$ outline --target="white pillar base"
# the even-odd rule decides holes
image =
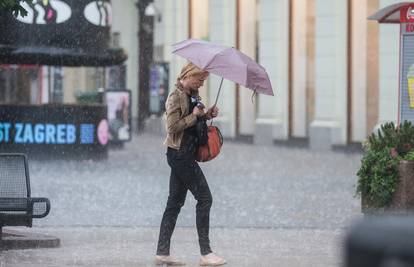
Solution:
[[[231,121],[227,118],[226,118],[220,117],[222,118],[215,118],[213,121],[213,125],[218,127],[221,133],[224,138],[234,138],[235,136],[234,126],[233,125]],[[208,121],[207,124],[210,125],[210,121]]]
[[[255,124],[255,128],[254,141],[253,139],[254,144],[259,145],[272,145],[274,144],[274,140],[287,140],[287,137],[285,133],[284,125],[282,122],[272,119],[257,119]]]
[[[341,129],[336,122],[324,121],[315,121],[311,123],[309,136],[310,138],[310,142],[309,144],[311,149],[318,150],[328,150],[332,149],[332,145],[343,144],[345,143],[341,141],[341,133],[342,133]]]

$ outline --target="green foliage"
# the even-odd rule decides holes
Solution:
[[[31,3],[34,1],[32,0],[0,0],[0,10],[4,10],[12,12],[14,16],[18,16],[19,15],[23,16],[23,17],[27,15],[27,11],[23,8],[22,3],[22,2]]]
[[[407,154],[404,158],[404,160],[413,161],[414,161],[414,149],[409,152]]]
[[[362,194],[366,197],[369,204],[375,207],[383,207],[388,205],[392,199],[398,180],[398,175],[397,166],[400,160],[412,154],[414,159],[413,147],[414,149],[414,127],[410,122],[406,121],[397,127],[392,122],[382,125],[380,130],[378,130],[377,134],[373,133],[368,139],[364,146],[365,153],[361,161],[361,166],[357,173],[358,176],[357,191],[358,196]]]
[[[92,91],[93,92],[83,92],[77,91],[75,94],[76,102],[79,104],[87,104],[98,103],[102,103],[102,95],[101,93]]]

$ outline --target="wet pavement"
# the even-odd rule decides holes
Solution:
[[[277,146],[269,147],[226,141],[219,157],[211,162],[200,164],[208,180],[213,197],[213,204],[211,212],[212,248],[229,261],[228,266],[340,266],[342,240],[348,226],[355,220],[361,217],[359,200],[354,197],[356,174],[361,157],[359,153],[328,152],[316,152],[303,148],[292,148]],[[47,218],[36,220],[32,229],[14,228],[22,231],[33,231],[56,236],[61,239],[61,248],[3,251],[0,257],[0,266],[151,266],[157,240],[158,228],[168,194],[169,167],[166,162],[165,149],[162,145],[163,137],[149,134],[138,135],[121,150],[111,150],[108,160],[100,162],[86,161],[59,161],[43,162],[29,159],[33,197],[49,197],[53,207]],[[195,201],[189,193],[177,223],[178,227],[174,234],[172,251],[186,260],[189,266],[197,266],[198,249],[195,225]]]
[[[32,230],[38,232],[59,236],[62,241],[61,248],[4,251],[0,257],[1,267],[67,267],[71,266],[94,267],[129,266],[143,267],[156,266],[153,262],[153,255],[158,232],[157,228],[147,227],[143,228],[113,227],[59,227],[57,228],[37,228]],[[227,266],[273,267],[277,266],[286,267],[321,267],[340,266],[341,259],[342,231],[338,230],[284,229],[265,229],[213,228],[211,232],[212,246],[215,251],[226,258],[228,262]],[[198,266],[199,254],[197,239],[195,229],[179,227],[174,233],[171,252],[185,261],[188,266]]]

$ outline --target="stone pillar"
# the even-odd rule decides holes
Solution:
[[[310,126],[310,145],[312,149],[330,149],[333,144],[347,144],[347,90],[348,86],[347,67],[347,49],[348,1],[344,0],[335,0],[329,1],[321,0],[317,0],[315,14],[316,21],[315,30],[316,30],[315,39],[315,117]]]
[[[291,27],[291,49],[292,53],[290,61],[292,74],[291,86],[290,84],[292,94],[291,113],[291,136],[296,137],[303,138],[307,136],[307,129],[308,125],[307,120],[307,104],[308,100],[307,89],[307,69],[308,59],[307,48],[308,44],[307,35],[310,30],[310,25],[308,21],[308,14],[314,11],[309,9],[309,0],[292,0]]]
[[[189,20],[188,22],[189,15],[188,0],[184,0],[182,1],[161,1],[164,5],[165,18],[164,23],[165,42],[164,51],[164,56],[166,61],[170,63],[170,71],[169,76],[170,86],[169,90],[171,91],[174,87],[177,77],[180,72],[182,67],[187,61],[181,57],[176,55],[172,55],[172,44],[188,39],[188,30]]]
[[[236,45],[236,0],[209,0],[209,40],[212,42],[235,47]],[[235,91],[235,84],[227,80],[224,80],[217,106],[220,108],[220,115],[214,120],[214,124],[220,127],[221,132],[224,137],[235,137],[236,122],[235,109],[236,102]],[[214,104],[218,90],[221,78],[214,75],[210,75],[209,82],[209,98],[208,105]]]
[[[289,0],[262,0],[260,4],[260,9],[259,52],[260,57],[258,62],[266,68],[269,75],[275,95],[274,97],[258,95],[255,101],[258,101],[257,117],[255,123],[255,128],[254,143],[259,144],[273,144],[274,139],[288,139],[288,105],[289,101],[288,96],[289,49]]]
[[[382,25],[375,21],[368,21],[367,24],[367,62],[366,66],[367,78],[367,95],[366,99],[367,113],[367,119],[366,132],[367,136],[371,134],[374,128],[378,121],[379,115],[379,47],[379,25]],[[367,14],[371,15],[379,10],[379,0],[372,0],[367,2]]]
[[[352,35],[351,40],[351,76],[352,78],[350,83],[352,99],[351,104],[351,121],[352,125],[350,135],[350,141],[356,141],[361,142],[366,139],[367,111],[367,63],[367,25],[368,21],[367,6],[367,0],[352,0],[351,4],[352,8],[352,14],[351,31]]]
[[[257,13],[256,6],[256,1],[246,0],[238,0],[238,5],[239,13],[238,22],[239,38],[238,42],[239,46],[238,45],[239,50],[251,58],[255,59],[256,55],[256,17]],[[250,89],[244,88],[243,86],[239,86],[238,95],[239,96],[238,100],[239,108],[237,116],[239,124],[238,127],[238,134],[244,136],[252,136],[254,133],[254,125],[256,109],[256,103],[252,102],[251,98],[253,93]]]
[[[189,0],[190,14],[189,38],[202,39],[208,39],[208,29],[209,11],[208,7],[209,5],[208,0]],[[203,87],[199,89],[199,94],[202,99],[202,103],[208,104],[208,85],[206,82]]]

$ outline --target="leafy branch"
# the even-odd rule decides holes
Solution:
[[[370,136],[364,146],[365,153],[361,161],[361,166],[357,173],[359,178],[356,193],[359,195],[364,195],[372,206],[381,207],[387,206],[392,199],[399,178],[397,168],[399,161],[404,159],[409,160],[414,159],[414,126],[406,120],[397,127],[392,122],[382,125],[380,130]]]

